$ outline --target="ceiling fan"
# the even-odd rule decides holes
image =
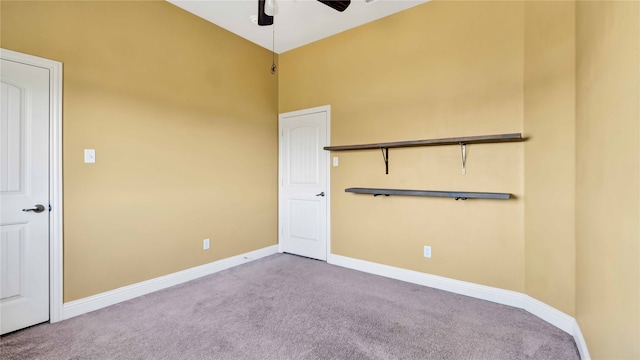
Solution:
[[[275,0],[258,0],[258,25],[262,26],[273,25],[273,19],[275,4]],[[316,0],[340,12],[342,12],[348,8],[352,0]]]

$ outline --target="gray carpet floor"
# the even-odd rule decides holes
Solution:
[[[277,254],[221,272],[58,323],[39,325],[3,336],[0,340],[0,358],[11,359],[489,359],[579,359],[578,351],[571,336],[523,310],[330,265],[326,263],[286,254]]]

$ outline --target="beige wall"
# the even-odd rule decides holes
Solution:
[[[525,5],[525,52],[524,133],[529,140],[525,143],[525,284],[526,293],[564,312],[573,316],[575,311],[575,5],[573,1],[552,2],[542,1],[538,2],[528,1]]]
[[[270,52],[165,2],[2,2],[2,47],[64,62],[63,160],[64,164],[64,301],[73,300],[274,244],[277,239],[277,78],[269,74]],[[98,162],[92,165],[83,163],[83,148],[96,148]],[[203,238],[211,238],[212,250],[202,251]]]
[[[640,359],[640,289],[639,285],[640,217],[640,70],[640,3],[619,1],[578,1],[576,14],[577,30],[577,81],[576,85],[577,103],[576,132],[577,136],[576,229],[577,240],[576,247],[576,316],[594,359]]]
[[[332,145],[471,135],[522,132],[530,139],[524,143],[469,145],[467,175],[460,174],[460,149],[455,146],[390,150],[390,174],[385,176],[382,158],[378,151],[336,152],[341,166],[332,169],[332,253],[526,293],[577,318],[594,359],[636,359],[640,357],[640,40],[640,3],[619,1],[551,2],[434,1],[281,55],[278,77],[269,75],[271,53],[164,2],[0,2],[2,47],[64,62],[65,301],[70,301],[276,243],[277,113],[330,104],[332,108]],[[343,193],[344,188],[357,187],[510,192],[516,197],[508,201],[366,196]],[[83,148],[97,148],[97,164],[82,163]],[[433,259],[422,258],[423,245],[433,246]],[[201,251],[202,238],[212,238],[211,251]]]
[[[380,153],[373,151],[332,153],[340,158],[340,167],[332,169],[332,253],[524,292],[578,319],[594,359],[637,358],[640,328],[638,286],[640,282],[638,223],[640,218],[638,130],[639,4],[630,2],[526,2],[432,2],[281,55],[280,112],[332,104],[332,145],[522,131],[529,140],[523,144],[472,146],[467,176],[459,174],[459,149],[451,147],[390,150],[390,175],[385,175]],[[403,198],[374,198],[343,193],[343,189],[351,186],[501,191],[512,192],[517,198],[508,202],[476,201],[458,203],[445,199]],[[434,257],[428,261],[421,256],[422,245],[432,245]]]
[[[327,104],[332,106],[331,141],[333,145],[521,132],[523,119],[523,4],[503,2],[432,2],[280,55],[280,113]],[[523,172],[523,143],[468,145],[467,175],[461,175],[460,147],[455,146],[402,149],[390,149],[389,175],[385,175],[382,157],[379,151],[333,152],[340,160],[340,166],[332,168],[331,243],[332,253],[516,291],[524,291]],[[442,198],[376,197],[343,193],[347,187],[376,187],[410,189],[485,191],[513,193],[516,198],[508,201],[486,200],[456,201]],[[432,245],[433,258],[423,258],[423,245]]]

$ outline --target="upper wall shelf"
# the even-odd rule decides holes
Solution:
[[[453,145],[481,143],[513,142],[522,141],[523,139],[521,133],[514,133],[510,134],[487,135],[479,136],[474,136],[447,138],[404,141],[354,145],[330,146],[324,148],[324,150],[334,151],[355,150],[359,150],[387,148],[413,147],[426,146]]]
[[[462,153],[462,168],[463,174],[466,173],[466,144],[510,142],[516,142],[524,140],[521,133],[512,133],[508,134],[486,135],[448,138],[432,139],[392,142],[352,145],[332,146],[324,147],[324,150],[333,151],[361,150],[376,149],[381,149],[386,169],[388,175],[388,149],[393,148],[431,146],[454,145],[461,145]]]

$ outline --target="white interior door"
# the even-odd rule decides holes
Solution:
[[[1,81],[0,96],[1,100],[0,111],[0,209],[0,334],[6,333],[49,320],[49,94],[49,69],[42,68],[2,59],[0,69]]]
[[[280,180],[279,203],[280,251],[322,260],[326,260],[328,251],[328,203],[329,199],[328,182],[328,165],[329,153],[322,148],[329,145],[329,106],[281,114],[279,118],[280,140]]]

